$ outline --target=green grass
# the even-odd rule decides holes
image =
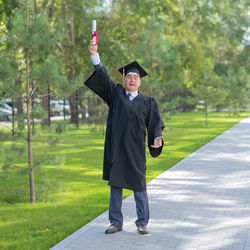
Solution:
[[[106,182],[102,180],[102,167],[104,136],[93,132],[86,125],[78,129],[70,127],[62,133],[60,142],[50,151],[61,159],[61,166],[47,165],[42,167],[44,174],[36,173],[35,178],[38,202],[34,204],[28,204],[29,196],[27,191],[16,194],[0,189],[0,249],[48,249],[90,221],[101,213],[108,209],[109,197],[109,187]],[[226,113],[209,113],[209,126],[205,126],[203,114],[198,112],[190,113],[179,113],[170,117],[165,121],[166,129],[164,133],[165,145],[161,156],[154,159],[150,157],[147,150],[147,181],[151,180],[200,147],[250,114],[242,113],[237,116],[230,116]],[[28,187],[28,174],[17,175],[11,172],[7,177],[0,169],[0,176],[5,177],[0,179],[0,188]],[[46,144],[43,143],[44,137],[40,136],[34,143],[34,152],[41,152],[46,149]],[[0,152],[11,142],[5,142],[0,149]],[[126,190],[123,196],[128,196],[131,192]],[[24,161],[20,159],[19,165],[25,165]],[[27,146],[19,142],[20,145]],[[42,232],[47,229],[47,232]]]

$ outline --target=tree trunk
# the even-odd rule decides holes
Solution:
[[[47,105],[48,113],[48,125],[50,129],[51,123],[51,114],[50,101],[51,97],[50,99],[50,83],[48,83],[48,107]]]
[[[153,78],[154,68],[155,52],[155,38],[156,40],[155,33],[155,4],[153,8],[152,24],[152,28],[151,32],[152,42],[151,50],[152,54],[151,55],[153,60],[152,61],[150,67],[150,73],[149,78],[151,79]],[[152,85],[150,85],[149,95],[152,96],[153,96],[153,94]]]
[[[76,124],[77,128],[79,128],[79,120],[78,101],[78,90],[76,90],[75,94],[70,95],[69,99],[71,112],[71,116],[70,123]],[[70,35],[72,47],[72,52],[74,52],[73,51],[75,44],[75,33],[74,20],[73,9],[71,13],[70,24]],[[72,53],[71,58],[71,63],[70,68],[71,70],[69,79],[74,79],[75,75],[74,74],[74,69],[75,61],[74,54]],[[71,1],[71,8],[73,8],[73,5],[72,0]]]
[[[42,106],[45,111],[47,115],[47,117],[43,119],[42,120],[42,124],[41,122],[42,127],[49,126],[48,110],[49,100],[49,99],[47,94],[43,96],[42,99]]]
[[[24,113],[23,106],[23,102],[22,97],[19,97],[16,101],[17,115],[18,116],[24,115],[22,114]]]
[[[205,83],[206,89],[206,96],[204,106],[205,111],[204,109],[205,113],[205,123],[207,127],[208,125],[208,82]]]
[[[27,43],[26,52],[26,85],[27,105],[27,133],[28,153],[28,164],[29,170],[30,190],[30,201],[31,203],[35,203],[35,193],[34,174],[33,164],[32,147],[32,141],[31,126],[30,107],[30,101],[31,95],[30,97],[31,90],[30,92],[29,69],[30,71],[29,64],[29,46]],[[27,22],[26,31],[28,34],[29,30],[29,3],[27,0]]]
[[[205,113],[205,123],[207,127],[208,125],[208,107],[207,102],[206,100],[204,105]]]
[[[65,109],[66,101],[64,97],[63,104],[63,114],[64,120],[64,124],[65,126],[66,118],[66,110]]]
[[[65,108],[66,104],[66,100],[64,96],[63,103],[63,114],[64,124],[64,128],[66,128],[66,109]]]
[[[15,105],[15,101],[13,97],[12,100],[12,136],[16,135],[15,134],[15,111],[14,113]]]
[[[35,99],[33,94],[31,97],[31,113],[34,114],[35,106]],[[32,131],[32,135],[35,135],[35,119],[33,114],[31,119]],[[33,81],[32,80],[31,87],[33,90],[34,86]]]
[[[75,94],[73,94],[69,96],[69,101],[71,113],[70,123],[75,124],[79,123],[78,122],[77,119],[78,121],[77,113],[78,115],[77,109],[76,98]]]
[[[78,129],[79,127],[79,96],[78,91],[77,89],[75,94],[76,96],[76,111],[77,125],[76,123]]]

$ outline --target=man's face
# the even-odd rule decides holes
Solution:
[[[136,73],[128,73],[125,78],[124,81],[126,90],[129,92],[133,92],[137,90],[140,86],[141,82],[139,75]]]

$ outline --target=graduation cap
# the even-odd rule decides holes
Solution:
[[[133,62],[127,65],[122,67],[119,69],[118,70],[123,76],[124,77],[129,73],[131,72],[136,73],[140,76],[141,79],[143,77],[149,74],[141,67],[141,65],[136,61]]]

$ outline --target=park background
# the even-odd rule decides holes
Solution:
[[[9,1],[0,0],[0,102],[11,106],[11,112],[3,113],[1,118],[8,120],[0,123],[0,249],[47,249],[84,225],[108,208],[109,196],[109,188],[106,182],[102,181],[102,165],[105,125],[108,110],[106,104],[87,89],[83,83],[94,70],[87,47],[91,38],[91,20],[96,19],[100,58],[115,82],[121,83],[122,77],[116,69],[137,59],[150,75],[143,79],[140,91],[153,97],[157,100],[163,120],[166,125],[164,132],[165,147],[161,156],[156,159],[150,158],[147,150],[147,181],[149,181],[245,117],[249,115],[250,101],[249,64],[249,2],[245,0],[163,0],[116,0],[110,1],[60,0],[17,0]],[[132,192],[126,191],[123,196],[127,196]]]

